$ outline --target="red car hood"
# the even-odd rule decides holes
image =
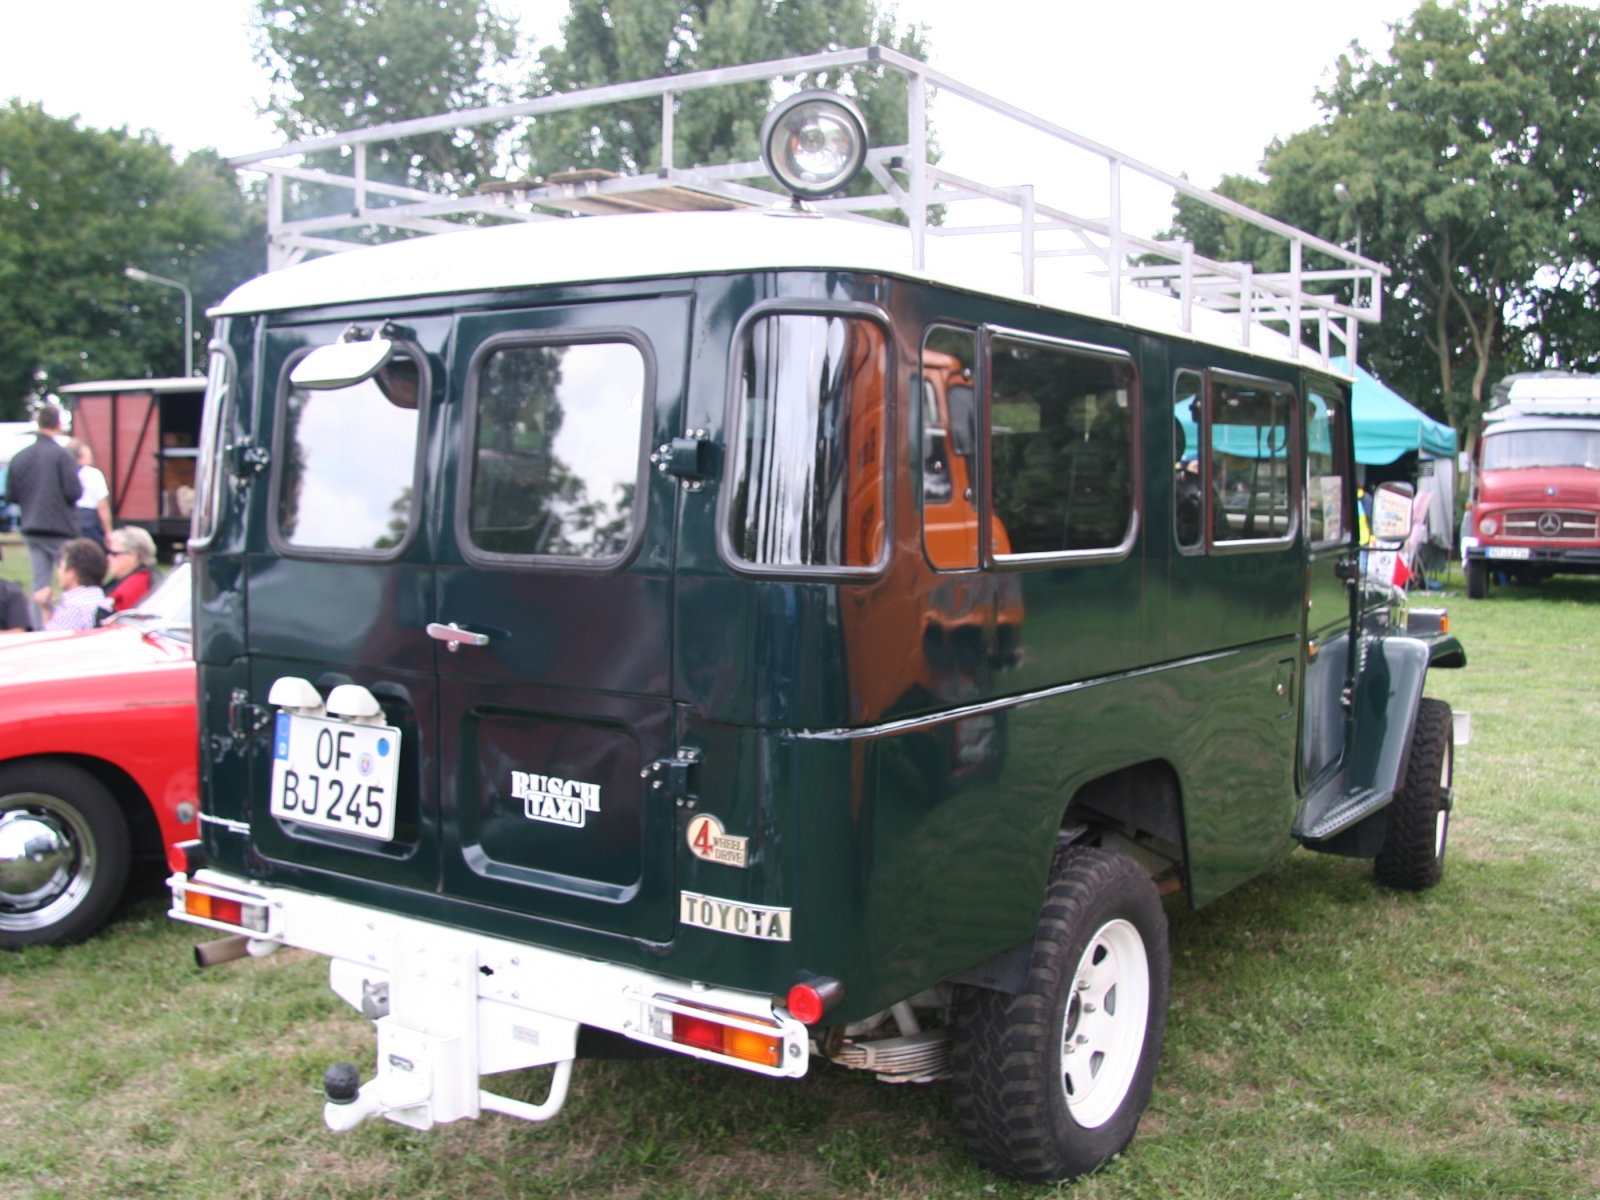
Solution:
[[[0,687],[88,677],[103,677],[130,674],[186,661],[192,657],[189,645],[144,633],[132,627],[111,627],[87,631],[28,633],[0,635]]]

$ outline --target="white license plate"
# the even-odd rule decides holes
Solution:
[[[395,821],[395,780],[400,747],[400,731],[391,727],[353,724],[337,720],[280,714],[276,718],[270,811],[274,816],[308,825],[384,841],[392,840]]]
[[[1527,547],[1495,546],[1487,548],[1486,553],[1487,557],[1492,559],[1527,560],[1531,557],[1531,550]]]

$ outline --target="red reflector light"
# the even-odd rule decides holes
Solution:
[[[228,924],[237,925],[242,925],[242,910],[240,901],[213,897],[212,902],[212,919]]]
[[[787,1006],[790,1013],[795,1019],[806,1025],[813,1025],[824,1016],[824,1005],[823,998],[815,988],[807,984],[798,984],[790,989],[787,998]]]
[[[716,1053],[724,1053],[723,1037],[724,1026],[712,1021],[676,1013],[672,1017],[672,1041]]]

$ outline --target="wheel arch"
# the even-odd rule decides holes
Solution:
[[[153,861],[166,862],[166,845],[154,807],[144,790],[131,774],[114,762],[91,755],[55,752],[20,756],[0,761],[0,766],[52,762],[78,767],[90,775],[108,791],[121,809],[128,829],[130,854],[134,863],[142,866]]]
[[[1182,784],[1175,766],[1165,758],[1155,757],[1105,772],[1079,783],[1062,815],[1058,842],[1094,844],[1123,853],[1144,865],[1154,878],[1170,874],[1187,890],[1187,857]]]

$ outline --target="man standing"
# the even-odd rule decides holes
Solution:
[[[60,432],[60,410],[53,404],[45,404],[37,415],[38,435],[34,444],[17,453],[10,462],[7,481],[7,499],[21,506],[21,529],[30,557],[34,593],[51,586],[51,571],[67,540],[80,536],[75,504],[82,491],[76,459],[55,440]]]

